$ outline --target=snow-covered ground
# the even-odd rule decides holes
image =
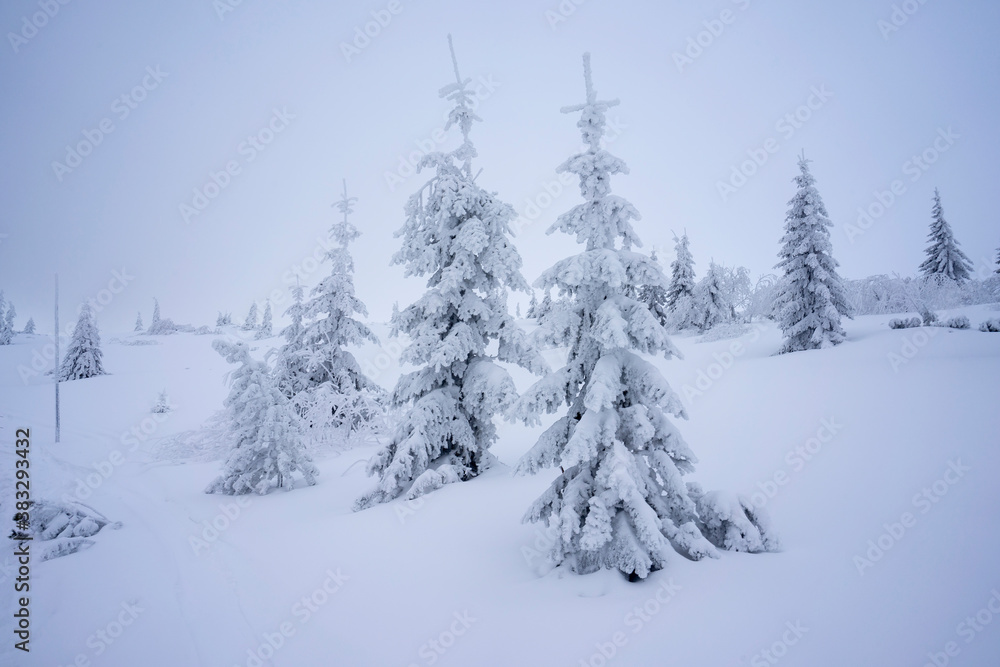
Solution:
[[[733,667],[740,665],[949,665],[993,667],[1000,663],[1000,416],[1000,336],[974,330],[981,320],[999,316],[995,306],[975,306],[939,314],[968,314],[974,329],[887,329],[888,316],[867,316],[845,322],[849,342],[833,349],[776,356],[781,334],[769,323],[733,339],[703,342],[693,337],[674,337],[685,358],[659,364],[687,406],[690,419],[678,425],[700,462],[692,478],[707,488],[744,492],[768,510],[784,545],[781,553],[753,555],[723,552],[721,559],[692,562],[675,555],[668,567],[635,584],[610,571],[580,577],[544,569],[545,532],[519,519],[555,474],[513,478],[510,468],[541,431],[504,423],[494,452],[502,463],[472,482],[450,485],[414,503],[394,502],[354,514],[350,503],[372,484],[360,463],[375,452],[374,444],[319,454],[320,483],[285,493],[236,498],[203,494],[221,464],[180,434],[200,428],[222,406],[228,364],[210,347],[213,336],[179,335],[152,338],[157,345],[126,345],[104,340],[106,376],[62,384],[62,443],[53,444],[52,387],[47,377],[20,377],[49,339],[19,334],[13,346],[0,347],[0,456],[3,514],[12,515],[15,428],[31,428],[31,487],[35,498],[78,498],[123,527],[100,531],[87,551],[31,565],[31,653],[12,649],[13,563],[11,543],[0,554],[4,606],[0,665],[190,666],[471,665],[658,665]],[[358,357],[379,383],[391,387],[398,374],[395,345],[379,330],[384,346],[362,349]],[[149,411],[164,388],[175,408],[164,416]],[[255,341],[259,357],[276,341]]]

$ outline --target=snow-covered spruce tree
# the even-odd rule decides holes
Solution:
[[[677,308],[679,301],[685,297],[693,297],[695,283],[694,261],[689,248],[689,241],[686,231],[679,239],[674,235],[676,258],[671,264],[671,278],[667,289],[666,302],[668,309],[674,312]]]
[[[145,328],[142,320],[141,312],[137,313],[137,317],[134,328],[134,332],[142,332]]]
[[[64,381],[87,378],[106,374],[102,361],[103,355],[100,345],[100,338],[93,312],[89,304],[84,304],[81,308],[77,324],[60,368],[60,379]]]
[[[272,311],[269,299],[266,303],[264,312],[259,326],[256,331],[255,336],[256,339],[262,339],[271,337],[273,335],[272,328]]]
[[[345,179],[342,198],[335,205],[342,214],[342,220],[333,224],[330,233],[332,247],[326,252],[324,260],[330,263],[330,273],[311,291],[311,298],[305,307],[305,316],[311,320],[304,333],[304,348],[306,352],[309,372],[307,395],[296,398],[301,414],[308,414],[310,422],[319,427],[331,426],[335,428],[347,427],[354,431],[374,422],[381,414],[384,390],[366,376],[355,358],[345,347],[366,342],[378,343],[378,339],[368,327],[357,319],[356,315],[367,316],[367,306],[356,296],[353,278],[354,264],[348,247],[360,234],[349,220],[356,198],[348,197]]]
[[[960,248],[958,243],[953,234],[951,227],[944,217],[939,192],[935,188],[932,212],[932,221],[928,237],[929,245],[924,251],[928,257],[919,267],[923,276],[941,281],[947,279],[961,284],[970,279],[972,271],[972,263]]]
[[[847,300],[842,282],[836,270],[838,263],[833,257],[829,229],[832,225],[809,168],[809,162],[803,154],[798,161],[800,173],[794,180],[799,188],[796,194],[789,202],[784,234],[781,240],[780,261],[775,268],[784,270],[775,299],[775,317],[783,331],[785,338],[781,353],[829,347],[844,342],[845,334],[841,324],[841,316],[852,317],[852,309]]]
[[[393,256],[393,264],[404,264],[406,276],[428,276],[426,294],[393,317],[392,334],[406,333],[411,341],[400,359],[419,368],[400,377],[392,396],[393,405],[405,410],[388,444],[369,462],[368,474],[380,476],[376,487],[355,502],[358,510],[404,495],[411,499],[448,483],[472,479],[489,467],[494,459],[488,451],[497,438],[493,417],[504,413],[517,398],[513,380],[499,362],[515,364],[534,372],[544,372],[545,365],[507,310],[507,290],[530,291],[520,272],[521,258],[508,236],[516,211],[476,183],[470,162],[477,154],[468,136],[474,121],[480,120],[471,109],[470,79],[461,79],[449,36],[456,81],[440,90],[440,96],[452,101],[448,126],[458,125],[464,141],[453,153],[432,153],[423,157],[418,168],[435,168],[435,176],[407,201],[405,226],[395,234],[403,237],[402,248]]]
[[[653,284],[649,285],[643,285],[639,288],[638,297],[641,302],[645,303],[650,312],[655,316],[662,326],[667,326],[670,314],[667,302],[667,290],[660,284]],[[650,252],[650,260],[659,265],[655,251]]]
[[[12,301],[9,305],[7,312],[4,318],[6,327],[9,331],[13,332],[15,331],[14,322],[16,315],[16,309]]]
[[[267,364],[251,358],[246,343],[215,340],[213,346],[228,362],[241,364],[230,376],[231,387],[229,396],[225,400],[228,434],[232,439],[232,449],[227,458],[222,474],[206,488],[206,493],[221,493],[233,495],[252,493],[265,494],[273,488],[292,489],[295,482],[293,476],[296,472],[300,473],[308,484],[313,485],[318,471],[302,445],[299,424],[286,397],[276,388]]]
[[[8,345],[12,343],[14,331],[7,326],[5,314],[6,312],[6,303],[3,291],[0,289],[0,345]]]
[[[722,268],[712,261],[704,278],[696,285],[692,302],[692,321],[702,332],[724,323],[731,322],[735,319],[735,309],[733,305],[731,295],[727,292]]]
[[[544,467],[559,466],[561,474],[525,514],[524,521],[545,522],[555,537],[549,559],[578,573],[615,568],[632,579],[642,578],[665,565],[671,547],[693,560],[716,554],[716,548],[704,537],[696,502],[682,476],[692,471],[696,460],[668,416],[686,417],[682,404],[656,367],[639,354],[679,355],[663,328],[644,304],[626,296],[629,285],[667,283],[659,266],[631,248],[640,244],[630,221],[640,216],[629,202],[610,193],[610,176],[629,172],[624,162],[601,148],[607,109],[619,101],[599,101],[592,85],[589,54],[584,55],[586,103],[561,109],[565,113],[581,111],[580,127],[587,149],[564,162],[557,171],[577,174],[584,202],[560,216],[548,232],[560,231],[573,235],[585,247],[581,253],[559,261],[534,283],[542,289],[557,288],[558,298],[539,324],[551,344],[569,346],[567,364],[538,381],[520,398],[515,413],[536,423],[541,412],[555,412],[565,403],[569,409],[539,439],[518,464],[518,473],[533,473]]]
[[[305,319],[304,288],[297,283],[291,290],[293,303],[285,312],[292,321],[279,333],[286,341],[277,351],[274,374],[277,386],[287,398],[291,399],[309,387],[309,354],[305,347]]]
[[[34,334],[36,327],[33,318],[29,318],[22,333],[27,334]]]
[[[255,331],[258,327],[258,310],[256,302],[253,302],[248,313],[242,328],[247,331]]]
[[[157,298],[154,298],[154,308],[152,317],[150,325],[150,330],[154,329],[159,325],[161,320],[160,313],[160,309]]]

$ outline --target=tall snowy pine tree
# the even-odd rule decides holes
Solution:
[[[29,317],[29,318],[22,333],[27,334],[34,334],[36,326],[34,322],[33,318]]]
[[[405,226],[395,234],[404,238],[401,250],[393,257],[393,264],[404,264],[406,276],[429,276],[427,293],[393,317],[393,334],[406,333],[411,341],[400,360],[420,368],[399,378],[392,397],[394,406],[407,409],[388,444],[372,459],[367,472],[380,478],[376,487],[356,502],[357,510],[404,495],[411,499],[448,483],[474,478],[491,464],[490,448],[497,436],[493,419],[513,404],[517,396],[513,381],[498,361],[515,364],[538,373],[546,367],[507,310],[507,289],[529,291],[520,271],[521,259],[508,237],[515,210],[475,183],[470,162],[477,154],[468,136],[473,122],[480,120],[472,111],[471,79],[462,79],[451,47],[456,82],[442,88],[439,94],[454,103],[447,126],[457,125],[464,141],[452,154],[430,153],[421,160],[419,168],[433,167],[436,175],[407,201]],[[496,341],[495,357],[486,351]]]
[[[575,236],[585,250],[555,264],[534,283],[541,289],[557,288],[559,297],[540,321],[540,329],[552,345],[569,347],[567,364],[534,384],[519,400],[517,414],[536,423],[541,412],[555,412],[565,403],[569,410],[548,429],[518,464],[518,473],[533,473],[544,467],[559,466],[561,474],[525,514],[524,521],[546,522],[554,535],[550,559],[579,573],[616,568],[631,579],[642,578],[665,565],[671,546],[693,560],[717,553],[703,534],[697,508],[700,491],[685,484],[681,476],[692,471],[695,458],[668,417],[686,417],[681,403],[659,371],[639,354],[679,355],[660,324],[645,305],[627,296],[632,285],[667,283],[660,266],[631,247],[641,245],[630,222],[640,216],[629,202],[610,193],[610,176],[629,172],[624,162],[601,148],[607,109],[619,101],[599,101],[592,85],[589,53],[584,55],[586,103],[562,109],[563,113],[583,112],[578,124],[587,150],[568,159],[556,171],[577,174],[584,202],[560,216],[548,232],[561,231]]]
[[[85,303],[81,308],[78,320],[70,343],[60,368],[60,379],[63,381],[87,378],[105,374],[102,361],[103,355],[100,345],[100,338],[91,306]]]
[[[137,318],[134,327],[134,332],[140,332],[144,331],[144,326],[141,315],[141,312],[137,314]]]
[[[836,270],[838,263],[833,257],[829,229],[832,225],[809,169],[809,162],[803,154],[797,162],[801,172],[794,180],[798,187],[797,193],[789,202],[784,235],[781,240],[780,262],[774,267],[785,270],[775,300],[774,312],[785,337],[780,353],[830,347],[844,341],[845,334],[841,324],[841,316],[852,317],[852,309],[847,300],[841,280]]]
[[[311,300],[305,305],[305,315],[313,321],[305,328],[303,341],[309,372],[307,388],[309,394],[296,399],[305,414],[310,412],[324,424],[356,430],[370,423],[380,415],[383,390],[363,373],[356,359],[345,347],[366,342],[378,343],[378,339],[370,329],[354,316],[367,316],[367,306],[356,296],[353,279],[354,263],[347,246],[360,235],[349,219],[356,198],[348,197],[345,179],[342,198],[335,205],[344,217],[332,225],[330,235],[335,245],[326,252],[325,258],[331,265],[331,272],[311,292]],[[321,407],[321,414],[315,413],[315,407]]]
[[[720,324],[730,322],[735,319],[735,310],[723,283],[722,269],[712,261],[706,276],[696,285],[692,302],[692,311],[691,320],[700,330],[705,331]]]
[[[258,327],[258,310],[256,302],[253,302],[248,313],[242,328],[247,331],[255,331]]]
[[[299,422],[292,411],[288,399],[276,388],[267,364],[250,358],[246,343],[215,340],[212,347],[230,362],[241,364],[230,376],[231,386],[230,393],[224,403],[227,410],[228,434],[233,440],[232,449],[227,458],[222,474],[206,488],[206,493],[220,493],[232,495],[251,493],[265,494],[273,488],[293,489],[294,484],[293,473],[300,473],[308,484],[313,485],[318,471],[302,445]]]
[[[959,243],[954,237],[951,227],[944,217],[939,192],[935,188],[932,212],[932,221],[928,238],[930,245],[925,249],[925,253],[928,257],[919,267],[921,272],[925,277],[940,280],[951,280],[960,284],[970,279],[973,267],[970,260],[959,247]]]
[[[289,400],[309,387],[309,355],[304,343],[305,337],[304,316],[305,318],[304,289],[298,283],[291,289],[293,303],[285,312],[290,318],[292,322],[279,333],[285,338],[285,342],[278,351],[275,367],[275,375],[277,386]]]
[[[266,303],[265,309],[260,324],[255,333],[255,339],[262,339],[271,337],[273,335],[272,330],[272,311],[269,299]]]
[[[660,284],[654,284],[650,285],[642,285],[639,290],[638,295],[639,300],[646,304],[652,314],[655,316],[662,326],[667,326],[670,316],[667,297],[667,290]],[[659,265],[655,251],[650,252],[650,260]]]

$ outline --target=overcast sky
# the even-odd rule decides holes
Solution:
[[[559,113],[560,107],[584,101],[581,54],[590,50],[598,96],[622,100],[609,114],[615,139],[608,147],[631,166],[612,186],[643,214],[636,228],[647,246],[672,259],[672,231],[688,230],[699,278],[711,259],[763,274],[773,269],[799,151],[806,150],[833,223],[834,252],[845,278],[896,272],[911,276],[922,259],[934,187],[940,187],[945,213],[965,251],[978,265],[992,261],[1000,241],[996,204],[1000,70],[1000,4],[989,0],[898,2],[875,0],[820,2],[744,0],[631,2],[397,0],[376,2],[185,0],[158,3],[7,0],[0,9],[1,44],[0,287],[18,307],[19,323],[32,314],[41,327],[51,327],[51,277],[59,272],[66,311],[111,286],[119,291],[97,316],[103,330],[128,330],[140,309],[147,323],[157,296],[164,316],[194,325],[213,324],[219,309],[242,321],[252,301],[287,292],[297,270],[311,288],[326,269],[315,267],[344,177],[359,200],[353,220],[363,234],[354,247],[357,289],[375,321],[387,319],[394,300],[404,305],[422,293],[423,282],[390,265],[406,198],[426,180],[399,166],[415,151],[456,147],[459,132],[440,133],[448,107],[436,92],[453,79],[446,35],[453,33],[462,75],[473,78],[481,99],[472,139],[479,151],[480,182],[516,208],[525,223],[516,239],[529,282],[556,260],[579,250],[570,237],[544,232],[555,217],[580,201],[577,187],[559,184],[554,168],[581,146],[575,117]],[[894,180],[897,192],[882,210],[875,191],[890,191]],[[881,214],[858,227],[859,207]],[[732,178],[742,165],[749,178]]]

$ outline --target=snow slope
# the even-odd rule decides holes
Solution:
[[[678,425],[700,462],[692,478],[707,488],[744,492],[765,505],[783,542],[782,553],[756,555],[723,553],[721,559],[690,563],[675,554],[667,568],[634,585],[609,571],[583,577],[547,572],[536,550],[544,546],[545,532],[519,519],[555,473],[515,479],[509,469],[541,431],[504,423],[494,452],[503,463],[472,482],[448,486],[418,501],[391,503],[353,514],[350,503],[371,484],[359,462],[374,454],[374,444],[319,456],[320,484],[243,500],[201,493],[221,467],[209,454],[168,439],[200,426],[222,406],[228,365],[210,346],[213,336],[154,336],[157,345],[133,346],[104,341],[107,376],[62,384],[62,443],[53,444],[51,383],[40,375],[23,382],[17,372],[48,339],[22,335],[0,352],[0,472],[3,515],[11,516],[14,429],[31,427],[33,496],[57,499],[73,493],[123,527],[101,531],[88,551],[31,565],[31,654],[13,650],[11,544],[3,545],[0,665],[188,666],[435,665],[659,665],[734,667],[740,665],[925,665],[995,666],[1000,662],[1000,424],[996,388],[1000,370],[1000,335],[979,333],[974,326],[998,312],[982,305],[941,314],[969,314],[974,330],[888,330],[889,315],[844,322],[849,341],[838,348],[776,356],[781,334],[770,323],[729,341],[674,337],[686,359],[660,363],[667,377],[684,399],[691,419]],[[359,359],[388,388],[397,377],[396,349],[380,330],[384,346],[361,349]],[[165,387],[176,408],[157,422],[149,410]],[[111,473],[91,490],[85,483],[96,466]],[[250,342],[260,356],[278,340]],[[868,541],[890,547],[881,556]],[[522,389],[530,377],[514,374]]]

